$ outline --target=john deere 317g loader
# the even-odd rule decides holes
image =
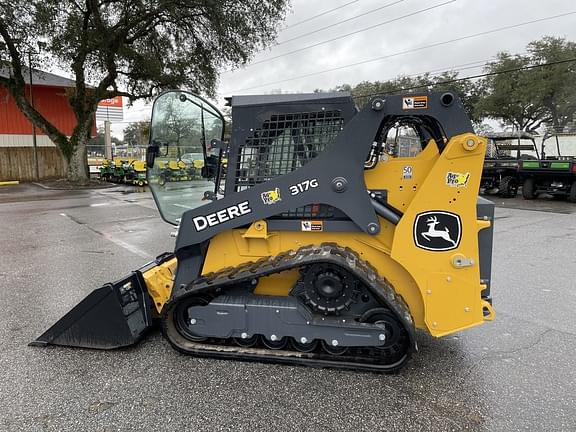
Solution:
[[[149,184],[163,219],[179,227],[174,253],[166,253],[122,280],[98,288],[33,343],[108,349],[134,344],[158,322],[166,339],[179,351],[194,355],[392,372],[403,366],[417,349],[415,332],[418,328],[438,337],[473,327],[494,318],[490,295],[493,205],[478,197],[486,141],[475,134],[459,99],[452,93],[376,97],[359,112],[348,94],[240,96],[231,98],[233,128],[230,143],[223,142],[224,119],[215,107],[199,97],[181,90],[162,93],[155,101],[147,160]],[[205,159],[199,174],[181,182],[157,182],[161,167],[189,152]],[[410,130],[411,134],[393,135],[398,130]]]

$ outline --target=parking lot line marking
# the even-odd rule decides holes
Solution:
[[[93,228],[88,225],[77,220],[73,217],[65,213],[61,213],[58,215],[65,217],[70,220],[74,222],[85,227],[91,231],[103,237],[107,240],[127,250],[132,253],[148,260],[153,259],[155,256],[151,255],[137,247],[131,244],[102,232],[99,231]]]

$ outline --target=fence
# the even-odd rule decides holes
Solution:
[[[32,181],[36,180],[33,147],[0,147],[0,181],[16,180],[23,181]],[[37,150],[38,159],[39,179],[63,178],[66,174],[65,166],[60,151],[55,147],[38,147]]]
[[[131,145],[118,145],[112,144],[112,159],[130,159],[145,160],[147,146],[143,145],[129,146]],[[89,165],[100,164],[101,160],[105,158],[105,150],[104,146],[98,145],[87,145],[87,151],[88,161]]]

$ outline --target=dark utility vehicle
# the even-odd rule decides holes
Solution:
[[[537,160],[523,160],[519,168],[519,173],[523,186],[522,194],[524,198],[529,200],[536,198],[538,194],[545,193],[549,194],[556,198],[566,198],[571,202],[576,203],[576,156],[561,156],[560,142],[557,135],[550,135],[546,134],[542,140],[541,151],[541,157]],[[552,137],[555,137],[557,155],[551,156],[546,156],[545,145],[546,140]]]
[[[534,137],[530,134],[526,132],[503,132],[487,134],[488,144],[486,156],[483,167],[481,186],[485,194],[496,194],[502,197],[511,198],[516,196],[520,182],[518,170],[520,161],[528,159],[538,159],[539,157]]]

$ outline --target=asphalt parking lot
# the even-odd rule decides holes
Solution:
[[[150,195],[121,187],[100,190],[68,191],[44,190],[32,184],[0,188],[0,301],[4,308],[0,318],[0,386],[1,392],[0,431],[255,430],[305,430],[316,431],[398,430],[576,431],[576,205],[554,201],[497,200],[493,270],[493,294],[497,317],[494,322],[441,340],[419,334],[420,351],[402,372],[393,376],[193,358],[178,354],[155,332],[136,347],[110,352],[51,347],[46,349],[27,347],[27,343],[38,336],[87,294],[102,283],[119,278],[174,245],[168,234],[174,229],[161,221]]]

